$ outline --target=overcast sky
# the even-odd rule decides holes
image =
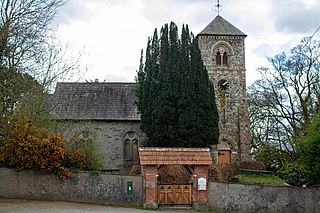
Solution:
[[[160,28],[164,24],[173,20],[181,30],[182,24],[188,24],[191,31],[196,34],[206,27],[217,14],[215,9],[216,1],[212,0],[70,0],[60,12],[57,20],[59,25],[58,34],[63,42],[68,42],[75,52],[84,49],[85,54],[81,62],[83,66],[88,66],[88,70],[81,81],[89,81],[97,79],[101,82],[106,81],[128,81],[133,82],[139,65],[140,51],[146,47],[148,37],[152,35],[155,28]],[[221,16],[248,35],[245,41],[246,49],[247,84],[251,84],[257,77],[256,68],[268,65],[266,57],[286,51],[298,44],[303,37],[312,35],[320,25],[320,0],[219,0],[222,7]],[[313,37],[320,40],[320,31]]]

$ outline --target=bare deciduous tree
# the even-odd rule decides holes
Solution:
[[[58,80],[62,80],[79,72],[79,62],[81,54],[76,57],[68,57],[68,46],[61,45],[57,40],[52,22],[57,14],[59,8],[65,4],[67,0],[0,0],[0,70],[1,74],[0,79],[0,92],[2,112],[13,109],[16,102],[21,101],[21,95],[31,93],[47,93],[52,91],[54,85]]]
[[[1,9],[0,13],[1,17],[1,50],[0,48],[1,56],[1,64],[11,67],[26,68],[28,63],[30,66],[30,60],[36,59],[35,55],[41,54],[50,36],[51,30],[53,29],[51,23],[55,16],[59,7],[60,7],[65,3],[64,0],[1,0]]]
[[[295,160],[296,155],[295,144],[295,138],[304,134],[314,115],[319,110],[320,86],[320,42],[313,40],[308,36],[301,41],[301,43],[292,49],[289,55],[283,53],[269,59],[272,68],[262,68],[258,69],[262,77],[262,79],[255,82],[248,90],[250,107],[253,142],[256,148],[258,148],[267,143],[275,145],[281,152],[285,152]]]

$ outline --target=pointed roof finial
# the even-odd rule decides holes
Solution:
[[[219,16],[219,14],[222,10],[222,5],[220,4],[220,0],[217,0],[217,4],[215,5],[216,9],[215,9],[218,14]]]

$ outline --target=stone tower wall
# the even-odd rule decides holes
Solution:
[[[219,128],[220,132],[219,143],[225,141],[230,146],[232,153],[232,160],[250,160],[250,125],[246,92],[245,47],[244,42],[245,36],[220,36],[200,35],[198,38],[199,42],[199,46],[205,66],[206,66],[209,76],[214,85],[216,93],[216,100],[219,113]],[[220,65],[216,65],[216,60],[215,56],[218,46],[229,48],[228,57],[228,66]],[[218,89],[218,81],[225,78],[229,83],[229,88],[224,91]]]

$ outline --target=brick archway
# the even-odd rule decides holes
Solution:
[[[208,169],[212,162],[211,154],[209,148],[139,148],[139,155],[142,173],[144,180],[144,208],[158,208],[157,191],[157,179],[159,174],[158,171],[159,167],[165,165],[183,165],[191,172],[192,176],[192,205],[195,210],[208,210]]]

